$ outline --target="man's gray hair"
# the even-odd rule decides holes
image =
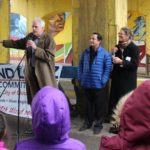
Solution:
[[[45,25],[45,21],[39,17],[35,17],[32,22],[32,26],[34,23],[35,22],[39,22],[42,28],[43,27],[44,29]]]

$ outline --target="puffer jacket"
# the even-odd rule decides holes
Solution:
[[[145,81],[137,88],[134,91],[124,104],[123,109],[121,113],[120,131],[119,131],[118,135],[110,137],[104,135],[101,139],[101,144],[99,150],[149,150],[150,148],[150,100],[150,80],[146,80],[148,81]]]
[[[16,145],[15,150],[86,150],[85,145],[79,141],[75,139],[73,139],[69,137],[70,127],[70,116],[68,104],[66,98],[62,92],[55,88],[48,86],[47,86],[43,88],[34,96],[32,103],[32,126],[35,137],[34,138],[21,141]]]
[[[94,59],[90,68],[90,48],[85,49],[85,50],[81,56],[79,63],[78,72],[78,79],[80,80],[82,88],[90,88],[99,89],[103,88],[106,84],[109,78],[110,73],[112,69],[112,58],[109,52],[106,51],[103,47],[99,47],[97,51],[97,54]]]

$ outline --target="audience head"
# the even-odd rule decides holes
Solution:
[[[146,80],[134,90],[132,94],[128,97],[125,103],[121,112],[120,124],[120,129],[119,133],[115,136],[110,136],[112,137],[106,136],[102,136],[101,140],[101,144],[99,150],[106,149],[122,149],[122,148],[126,149],[143,150],[150,149],[150,144],[149,146],[150,140],[150,114],[150,80]]]
[[[48,86],[47,86],[43,88],[34,96],[32,103],[32,123],[33,131],[35,135],[36,138],[44,143],[52,143],[54,144],[61,143],[68,139],[69,138],[70,124],[70,116],[68,104],[66,98],[62,92],[55,88]]]
[[[6,132],[6,122],[4,116],[3,117],[2,113],[0,113],[0,140],[3,138]]]
[[[121,119],[121,125],[124,130],[125,130],[126,134],[126,140],[127,138],[129,142],[130,141],[137,138],[138,139],[150,138],[149,130],[150,122],[150,91],[150,80],[147,80],[137,87],[128,99],[127,102],[126,102],[121,115],[123,119]],[[142,120],[142,124],[141,122]]]

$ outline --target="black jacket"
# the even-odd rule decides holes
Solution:
[[[117,103],[120,97],[124,95],[128,92],[136,88],[137,84],[137,70],[139,62],[139,58],[140,50],[138,46],[137,46],[132,42],[124,49],[123,53],[120,48],[115,54],[115,56],[121,58],[123,61],[123,65],[113,64],[113,68],[111,77],[112,79],[111,86],[110,97],[111,109],[114,109],[111,107],[114,107]]]

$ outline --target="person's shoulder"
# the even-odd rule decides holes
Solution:
[[[141,50],[140,49],[138,45],[136,45],[132,40],[129,45],[126,47],[131,50],[132,48],[132,52],[136,52],[140,53]]]
[[[80,141],[76,139],[72,138],[68,139],[66,142],[69,144],[67,145],[72,145],[72,149],[69,150],[86,150],[86,148],[85,144],[84,144]]]
[[[139,48],[132,40],[128,46],[134,48]]]
[[[44,32],[42,36],[42,37],[47,38],[53,38],[53,36],[49,33]]]
[[[108,52],[107,51],[104,47],[103,47],[101,46],[97,49],[100,51]]]
[[[83,54],[89,53],[90,52],[90,48],[88,47],[89,48],[85,48],[82,53]]]
[[[35,145],[36,144],[36,140],[32,139],[25,139],[27,140],[22,140],[17,143],[15,147],[15,150],[24,150],[30,147],[30,145]]]
[[[103,47],[100,48],[103,50],[103,51],[105,55],[110,56],[111,56],[111,54],[108,50]]]
[[[17,143],[17,145],[24,145],[29,143],[34,140],[32,139],[24,139],[26,140],[22,140]]]
[[[55,43],[53,36],[49,33],[44,32],[41,37],[42,40],[50,41],[54,43]]]

